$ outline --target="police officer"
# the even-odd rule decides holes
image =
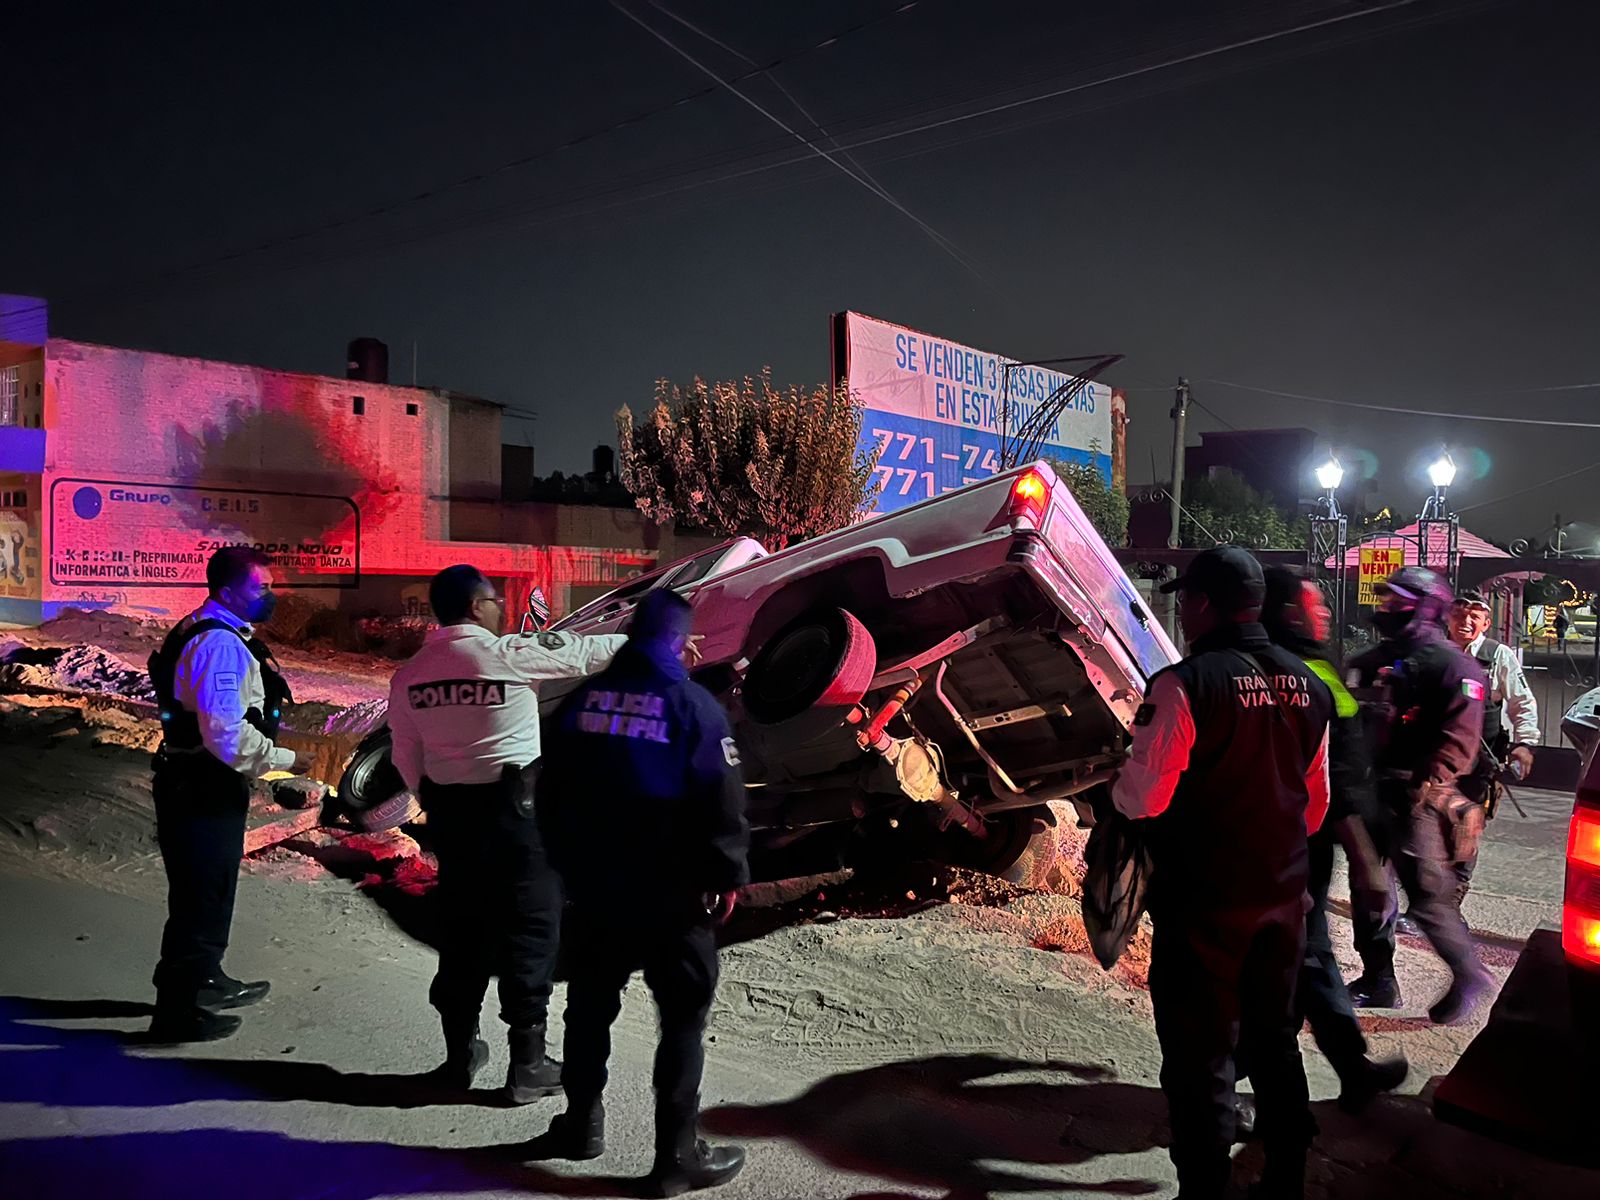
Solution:
[[[546,1020],[563,906],[558,879],[549,867],[533,815],[533,778],[540,755],[539,682],[585,676],[605,666],[626,640],[618,634],[583,637],[555,632],[505,636],[505,601],[476,567],[458,564],[440,571],[430,583],[430,604],[439,626],[393,678],[388,711],[394,765],[407,786],[420,796],[439,865],[436,899],[443,922],[438,965],[428,996],[440,1016],[447,1056],[432,1077],[447,1086],[466,1090],[487,1058],[488,1048],[478,1035],[481,1008],[490,977],[498,975],[501,1016],[509,1028],[510,1060],[505,1097],[519,1105],[559,1091],[559,1065],[546,1056]]]
[[[226,1037],[240,1027],[240,1018],[212,1011],[254,1004],[269,993],[267,981],[241,982],[223,972],[222,961],[229,937],[253,778],[275,771],[305,771],[311,758],[273,744],[289,690],[265,645],[255,635],[255,626],[269,620],[276,605],[269,557],[240,545],[217,550],[207,562],[208,601],[173,628],[148,664],[160,708],[164,736],[154,760],[153,788],[159,846],[168,880],[168,914],[154,978],[158,998],[149,1036],[159,1042],[208,1041]]]
[[[1369,831],[1374,802],[1370,763],[1360,723],[1358,704],[1342,682],[1339,670],[1326,658],[1326,643],[1331,631],[1331,616],[1320,588],[1299,570],[1277,566],[1267,569],[1262,624],[1272,642],[1300,656],[1330,690],[1335,701],[1329,741],[1330,806],[1322,827],[1308,839],[1310,869],[1306,951],[1297,986],[1297,1010],[1309,1023],[1318,1046],[1341,1079],[1340,1107],[1358,1113],[1378,1094],[1400,1086],[1410,1069],[1404,1057],[1372,1061],[1335,956],[1326,911],[1336,844],[1344,848],[1348,862],[1353,906],[1382,914],[1387,906],[1387,883]]]
[[[1462,797],[1456,784],[1475,764],[1483,729],[1484,676],[1476,663],[1446,640],[1442,623],[1454,600],[1446,583],[1425,568],[1405,567],[1378,588],[1384,600],[1371,618],[1383,641],[1350,662],[1348,681],[1362,706],[1376,771],[1379,809],[1392,828],[1381,847],[1408,898],[1411,915],[1453,974],[1450,987],[1428,1012],[1435,1024],[1459,1022],[1486,992],[1490,983],[1453,899],[1456,878],[1451,865],[1470,851],[1475,826],[1481,829],[1481,810]],[[1393,968],[1397,904],[1391,904],[1386,919],[1374,923],[1356,912],[1357,947],[1364,964],[1363,974],[1349,986],[1357,1007],[1394,1007],[1402,1003]]]
[[[738,756],[726,718],[709,691],[690,680],[680,658],[689,638],[691,612],[684,599],[665,589],[647,594],[632,621],[628,646],[610,668],[573,693],[553,719],[539,798],[540,821],[573,905],[567,934],[571,967],[565,1023],[564,1111],[529,1149],[538,1158],[590,1159],[604,1152],[603,1098],[612,1025],[630,974],[641,967],[659,1012],[660,1037],[655,1060],[655,1159],[645,1192],[666,1196],[726,1182],[741,1170],[745,1153],[737,1147],[709,1147],[697,1137],[704,1031],[719,972],[713,926],[731,915],[737,888],[747,881],[748,825]]]
[[[1540,729],[1537,701],[1513,649],[1487,636],[1492,611],[1486,597],[1477,589],[1462,589],[1455,598],[1446,626],[1450,641],[1479,664],[1487,679],[1483,731],[1477,763],[1460,781],[1461,791],[1468,799],[1484,805],[1487,819],[1496,816],[1501,787],[1498,778],[1503,765],[1509,765],[1524,779],[1534,765],[1532,745],[1540,739]],[[1458,908],[1469,889],[1477,857],[1475,852],[1453,865],[1457,880],[1455,898]]]
[[[1328,688],[1299,658],[1269,641],[1259,621],[1264,592],[1263,572],[1253,555],[1224,545],[1199,553],[1182,576],[1162,589],[1179,592],[1179,618],[1191,650],[1187,659],[1155,676],[1135,719],[1129,756],[1113,786],[1112,801],[1125,816],[1150,819],[1146,834],[1153,861],[1148,905],[1155,926],[1150,983],[1172,1134],[1171,1154],[1185,1200],[1221,1197],[1228,1183],[1235,1126],[1235,1053],[1247,1064],[1260,1111],[1255,1125],[1267,1153],[1262,1193],[1290,1198],[1303,1195],[1306,1152],[1314,1132],[1293,1007],[1306,930],[1304,902],[1308,878],[1307,830],[1318,828],[1328,804],[1328,728],[1332,702]]]

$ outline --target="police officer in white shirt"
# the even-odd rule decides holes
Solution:
[[[162,710],[163,740],[154,761],[153,787],[159,845],[169,883],[168,914],[154,980],[158,995],[150,1037],[159,1042],[206,1041],[226,1037],[240,1026],[240,1018],[212,1011],[252,1004],[268,994],[268,982],[242,982],[225,975],[221,962],[228,943],[253,778],[275,771],[304,771],[311,759],[273,743],[290,692],[266,646],[255,635],[255,626],[269,619],[275,606],[269,557],[246,546],[218,549],[207,563],[208,601],[177,625],[149,661],[150,677]]]
[[[393,761],[407,787],[419,794],[439,863],[437,897],[444,922],[430,1001],[440,1014],[447,1059],[432,1075],[438,1082],[465,1090],[487,1058],[487,1046],[478,1036],[481,1005],[491,976],[498,976],[502,1018],[509,1028],[510,1062],[505,1094],[512,1103],[524,1104],[560,1091],[559,1064],[545,1054],[546,1019],[558,943],[562,901],[559,879],[549,867],[534,818],[533,783],[540,752],[538,682],[587,676],[603,668],[627,641],[621,634],[584,637],[554,632],[504,636],[505,603],[477,567],[457,564],[438,573],[430,585],[430,603],[439,626],[393,678],[388,714],[393,740]]]
[[[1499,787],[1497,777],[1502,762],[1513,767],[1525,779],[1533,765],[1533,747],[1541,738],[1537,701],[1513,649],[1487,636],[1492,613],[1487,598],[1477,588],[1459,591],[1446,622],[1451,641],[1481,665],[1487,678],[1488,690],[1484,704],[1484,731],[1477,764],[1458,784],[1468,798],[1484,804],[1491,819],[1498,809]],[[1467,894],[1477,858],[1476,848],[1470,857],[1453,864],[1457,878],[1456,901],[1459,906]]]

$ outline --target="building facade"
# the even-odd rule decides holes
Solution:
[[[104,609],[166,621],[194,608],[204,596],[204,562],[220,544],[256,544],[274,555],[279,587],[353,615],[418,615],[426,611],[425,580],[441,567],[462,560],[478,565],[516,600],[542,585],[558,613],[663,562],[711,543],[651,527],[636,512],[546,513],[538,506],[506,505],[501,498],[501,410],[491,403],[438,390],[302,374],[49,338],[40,302],[9,296],[0,307],[0,621],[36,623],[69,608]]]

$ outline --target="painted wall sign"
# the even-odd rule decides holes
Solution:
[[[53,585],[192,588],[205,586],[205,564],[214,551],[228,545],[251,545],[272,555],[278,588],[354,588],[360,577],[360,512],[351,498],[337,496],[64,477],[51,482],[48,506],[50,526],[49,580]]]

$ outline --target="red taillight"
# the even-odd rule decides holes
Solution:
[[[1600,812],[1590,807],[1579,807],[1574,811],[1569,829],[1566,881],[1562,925],[1563,949],[1570,961],[1591,968],[1600,968]]]
[[[1589,810],[1579,810],[1574,813],[1571,820],[1567,850],[1567,860],[1571,864],[1600,869],[1600,812]]]
[[[1031,469],[1016,478],[1011,491],[1010,509],[1013,517],[1027,517],[1036,524],[1040,522],[1048,508],[1050,488],[1044,477],[1037,471]]]
[[[1569,907],[1563,912],[1563,948],[1566,955],[1572,961],[1591,966],[1600,966],[1600,917],[1576,912]]]

